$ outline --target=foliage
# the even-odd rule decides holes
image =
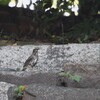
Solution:
[[[49,38],[52,42],[57,43],[66,43],[71,41],[72,42],[74,41],[82,43],[83,42],[88,42],[89,40],[90,39],[95,36],[100,36],[98,35],[100,32],[98,27],[100,22],[98,19],[98,21],[96,20],[94,21],[95,18],[91,18],[95,15],[96,15],[99,9],[99,7],[100,1],[94,0],[95,1],[87,0],[79,0],[79,5],[78,5],[80,9],[79,10],[79,17],[78,15],[76,20],[76,18],[71,9],[69,9],[69,6],[72,6],[74,4],[75,0],[68,0],[70,1],[64,0],[40,0],[42,1],[38,1],[33,5],[35,5],[35,9],[34,11],[35,13],[33,18],[34,20],[32,21],[36,24],[37,28],[36,34],[40,36],[44,36],[43,35]],[[66,17],[66,21],[64,21],[63,13],[67,11],[69,14],[70,12],[70,16],[68,17]],[[93,6],[94,3],[97,6]],[[76,21],[77,19],[79,21]],[[91,2],[91,6],[90,4]]]
[[[97,15],[98,13],[99,10],[100,12],[100,1],[98,0],[79,0],[80,3],[79,8],[79,14],[84,17],[84,18],[89,17],[93,15]]]
[[[34,14],[33,18],[33,22],[36,26],[36,35],[43,36],[43,35],[52,39],[52,35],[53,37],[57,32],[57,35],[60,34],[60,36],[63,32],[63,26],[62,28],[63,23],[62,18],[65,11],[66,13],[66,11],[70,13],[71,13],[71,9],[70,9],[67,7],[73,3],[71,2],[67,2],[66,0],[62,1],[64,0],[57,0],[56,2],[52,2],[52,0],[42,0],[40,1],[36,1],[38,2],[34,3],[34,7],[33,16]],[[57,31],[57,29],[58,30],[58,34]]]
[[[0,4],[3,5],[9,5],[7,4],[11,1],[9,0],[0,0]]]
[[[26,86],[25,85],[22,85],[18,86],[16,89],[15,87],[14,93],[15,91],[15,96],[16,98],[23,97],[24,92],[26,88]]]
[[[52,0],[42,0],[37,2],[36,1],[35,8],[34,12],[35,12],[33,19],[34,23],[36,23],[37,27],[37,32],[36,32],[39,36],[43,35],[47,37],[52,41],[50,42],[58,43],[58,44],[71,42],[75,41],[74,42],[84,43],[82,42],[89,42],[89,40],[91,41],[94,36],[96,36],[95,39],[99,36],[100,32],[99,26],[100,22],[100,20],[96,19],[94,16],[95,14],[96,16],[99,9],[99,6],[98,6],[100,3],[99,1],[95,1],[95,0],[91,3],[93,4],[91,5],[96,4],[96,6],[92,6],[88,3],[92,0],[87,1],[85,0],[86,1],[79,0],[79,15],[77,16],[74,15],[71,9],[68,8],[68,7],[73,5],[75,0],[68,0],[70,1],[62,0],[56,0],[52,2]],[[71,14],[70,15],[69,17],[66,17],[66,21],[64,21],[64,17],[65,18],[63,15],[66,11]],[[91,10],[92,8],[92,12]]]
[[[81,43],[85,42],[89,42],[90,39],[90,41],[94,39],[94,40],[98,38],[99,36],[100,38],[100,28],[99,27],[100,23],[100,19],[96,19],[92,18],[90,19],[86,19],[83,21],[82,21],[79,23],[75,25],[71,28],[70,29],[68,33],[66,34],[73,37],[70,38],[74,38],[72,39],[77,40],[75,41]],[[68,37],[67,35],[66,37]]]
[[[32,37],[29,38],[36,37],[42,39],[46,39],[51,42],[57,43],[58,44],[72,42],[78,42],[80,43],[89,42],[93,40],[95,40],[100,37],[100,18],[99,20],[100,15],[97,13],[100,12],[100,0],[38,0],[34,3],[33,2],[34,7],[33,16],[33,23],[31,24],[34,24],[33,27],[35,31],[30,33]],[[72,9],[75,5],[75,3],[76,1],[80,3],[77,3],[77,4],[79,8],[78,12],[78,16],[75,16],[74,11],[73,13]],[[0,0],[0,4],[6,4],[11,0]],[[66,17],[64,15],[65,11],[66,12],[67,12],[71,15]],[[25,34],[27,36],[29,35],[27,31]],[[23,38],[23,34],[19,34],[22,35]],[[23,12],[22,12],[23,14],[25,13]],[[14,35],[17,36],[19,35]],[[23,16],[25,16],[24,14]],[[12,36],[11,38],[13,38]]]
[[[60,76],[64,76],[70,78],[70,79],[79,83],[81,79],[81,76],[77,75],[73,75],[69,72],[63,72],[59,73]]]

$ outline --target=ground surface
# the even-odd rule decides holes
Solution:
[[[54,43],[49,42],[47,41],[39,40],[29,39],[31,40],[26,40],[22,41],[24,40],[19,41],[11,40],[0,40],[0,46],[11,45],[24,45],[37,44],[42,44],[40,45],[45,44],[56,44]],[[97,39],[99,40],[92,41],[89,43],[100,43],[100,38]],[[73,43],[74,43],[74,42],[73,41]]]

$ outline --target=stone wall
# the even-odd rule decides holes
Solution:
[[[32,68],[34,69],[34,71],[48,72],[48,71],[50,72],[62,70],[62,68],[68,64],[89,64],[87,65],[94,64],[100,64],[100,44],[69,44],[67,45],[35,45],[19,46],[6,46],[0,47],[0,68],[10,68],[14,69],[19,68],[21,70],[23,66],[23,65],[27,58],[31,55],[33,48],[38,47],[40,48],[39,53],[39,59],[37,64],[36,67]]]

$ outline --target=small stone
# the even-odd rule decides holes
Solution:
[[[8,83],[4,82],[0,82],[0,100],[8,100],[7,92],[9,88],[10,87],[15,85]]]

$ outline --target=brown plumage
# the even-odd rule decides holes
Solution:
[[[39,48],[35,48],[34,50],[33,48],[33,51],[30,57],[25,61],[22,71],[25,71],[26,69],[31,67],[32,68],[37,64],[38,58],[38,52]]]

